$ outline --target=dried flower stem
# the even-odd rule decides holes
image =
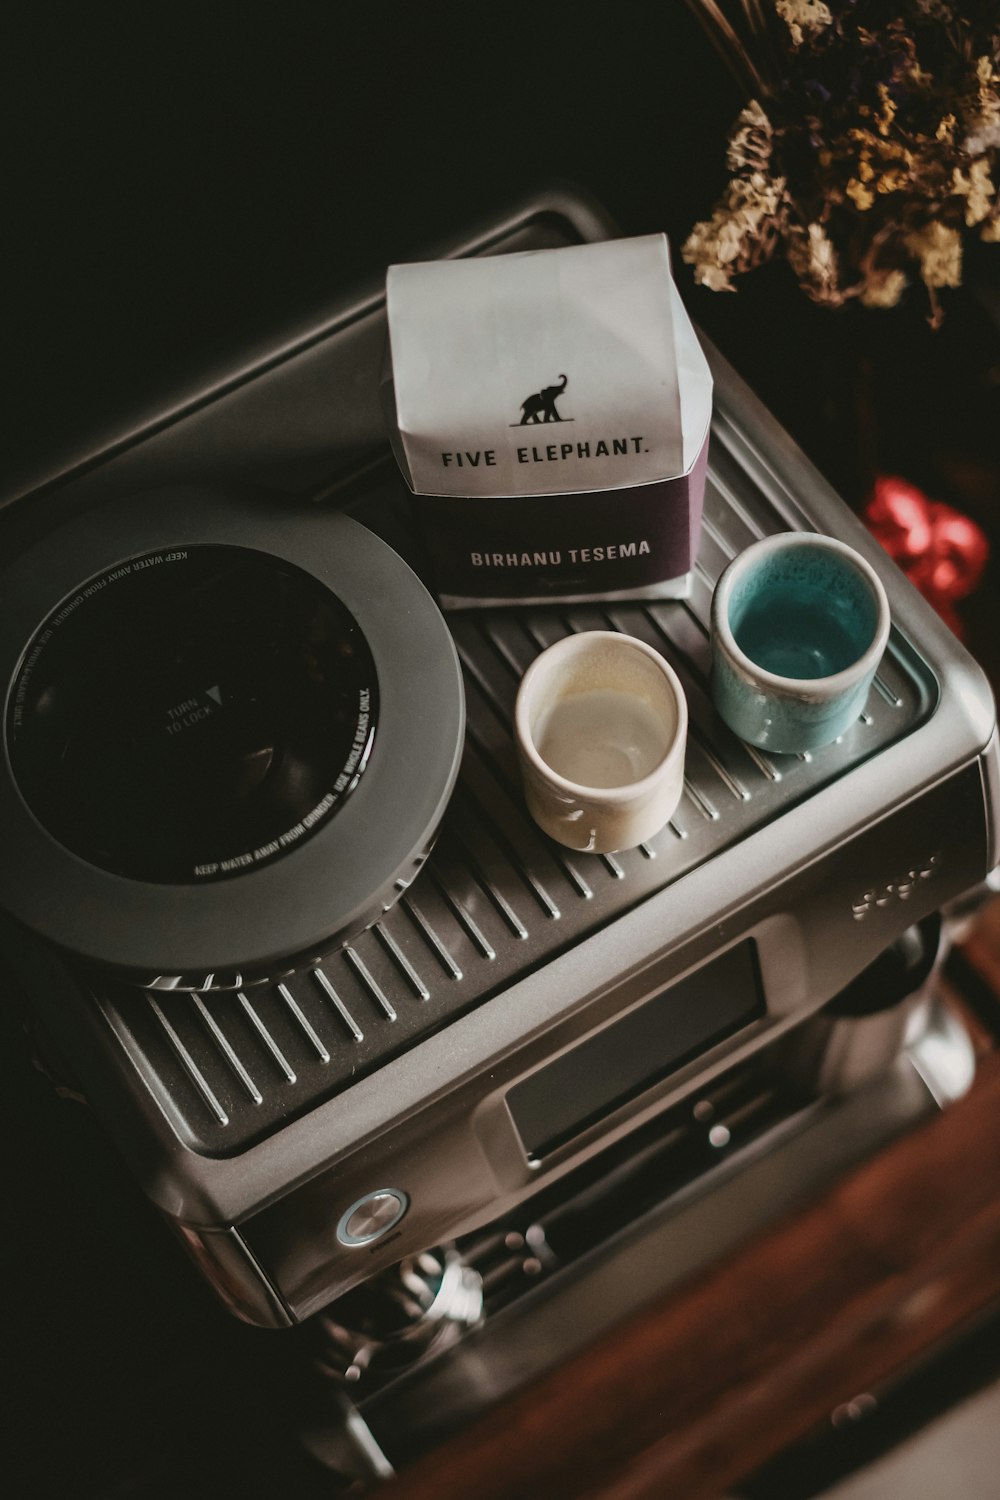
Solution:
[[[743,0],[743,8],[750,24],[760,35],[765,35],[767,28],[767,24],[762,7],[761,0]]]
[[[762,94],[768,92],[764,80],[745,44],[715,0],[686,0],[689,9],[701,26],[740,85],[749,94]]]

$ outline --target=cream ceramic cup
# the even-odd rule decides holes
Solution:
[[[640,640],[612,631],[593,631],[570,635],[542,652],[523,676],[515,706],[515,739],[528,809],[536,823],[557,842],[577,851],[606,853],[635,847],[660,831],[672,816],[682,793],[687,723],[687,703],[677,675],[660,654]]]

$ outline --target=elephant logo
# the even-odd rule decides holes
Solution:
[[[548,386],[528,396],[521,404],[522,416],[518,425],[558,422],[573,419],[562,417],[557,410],[555,403],[565,390],[568,383],[568,377],[561,373],[558,378],[561,383]]]

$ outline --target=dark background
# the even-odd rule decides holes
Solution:
[[[748,277],[734,296],[696,290],[677,250],[725,183],[724,140],[742,99],[682,2],[550,5],[291,2],[267,7],[203,2],[198,4],[31,5],[5,12],[3,293],[4,469],[11,474],[119,412],[127,414],[257,336],[329,304],[338,291],[550,182],[577,184],[600,200],[627,234],[666,230],[674,248],[677,280],[696,318],[858,509],[876,469],[897,471],[976,516],[995,538],[999,375],[995,266],[980,255],[940,334],[929,332],[918,297],[893,314],[836,315],[810,306],[781,266]],[[307,1495],[309,1484],[280,1446],[297,1398],[289,1344],[230,1323],[136,1196],[74,1102],[56,1100],[46,1079],[28,1068],[20,1002],[12,992],[0,1022],[5,1282],[5,1461],[18,1496],[196,1496],[222,1493]],[[968,613],[975,641],[996,635],[992,575]]]
[[[18,265],[11,283],[14,342],[5,361],[15,379],[10,435],[20,456],[58,431],[84,427],[107,408],[208,360],[255,329],[329,301],[332,292],[544,184],[567,179],[597,194],[629,233],[666,229],[676,241],[708,205],[725,172],[717,146],[740,100],[681,2],[617,6],[541,4],[519,11],[493,4],[300,3],[277,6],[232,4],[79,6],[49,20],[26,8],[11,45],[12,236]]]

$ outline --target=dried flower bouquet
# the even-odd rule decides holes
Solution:
[[[993,243],[1000,239],[997,181],[1000,132],[1000,0],[708,0],[687,0],[749,96],[729,137],[727,159],[732,176],[710,218],[695,225],[682,250],[698,282],[714,290],[734,290],[734,278],[782,253],[806,294],[819,305],[838,306],[853,298],[870,307],[894,307],[911,280],[922,282],[930,301],[930,321],[937,327],[942,316],[940,289],[961,285],[964,238],[971,233]]]

